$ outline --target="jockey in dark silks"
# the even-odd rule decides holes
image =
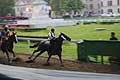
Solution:
[[[3,37],[7,39],[9,37],[10,33],[8,26],[4,26],[4,28],[1,32],[1,38],[3,38]]]
[[[1,44],[2,44],[6,45],[4,44],[5,40],[7,40],[10,34],[10,32],[8,28],[8,26],[4,25],[4,27],[2,31],[1,32],[0,39],[1,37]]]

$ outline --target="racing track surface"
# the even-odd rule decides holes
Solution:
[[[65,71],[50,70],[42,69],[26,68],[21,67],[17,67],[5,65],[0,64],[0,80],[120,80],[120,75],[110,74],[105,74],[93,73],[81,72]]]

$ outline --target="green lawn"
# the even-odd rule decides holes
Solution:
[[[82,25],[74,26],[62,27],[58,27],[54,28],[56,29],[56,35],[58,36],[60,32],[63,32],[70,36],[72,39],[79,39],[77,40],[82,39],[102,39],[106,40],[109,39],[110,35],[111,30],[112,31],[116,32],[118,38],[120,37],[119,33],[120,35],[120,26],[119,26],[120,24],[108,25],[90,24],[92,25]],[[31,32],[32,31],[28,32],[29,31],[25,32],[27,31],[21,31],[17,30],[17,34],[19,35],[30,36],[47,36],[48,33],[50,29],[50,27],[49,27],[45,30],[39,30]],[[98,31],[94,30],[97,28],[103,28],[107,29],[103,31]]]
[[[86,25],[81,25],[83,24],[75,26],[61,27],[55,27],[56,31],[56,36],[58,36],[60,32],[64,32],[65,33],[73,39],[77,40],[86,39],[94,39],[109,40],[110,36],[110,32],[114,31],[115,32],[118,39],[120,39],[120,28],[119,24],[107,25],[94,24]],[[63,58],[68,59],[77,59],[77,47],[75,43],[67,42],[65,42],[63,46]],[[17,31],[17,35],[32,36],[47,36],[48,33],[50,29],[50,27],[49,27],[45,30],[39,30],[31,32],[27,31],[15,30]],[[20,42],[15,45],[16,46],[15,48],[15,52],[20,53],[32,53],[33,50],[29,48],[28,47],[27,42]],[[96,31],[96,28],[104,28],[107,30],[100,31]],[[45,53],[44,55],[46,55]]]

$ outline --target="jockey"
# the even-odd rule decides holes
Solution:
[[[10,31],[9,30],[8,25],[7,25],[2,26],[4,27],[2,31],[1,32],[1,38],[5,38],[7,40],[10,35]]]
[[[48,35],[48,40],[56,39],[55,38],[55,32],[54,34],[55,30],[56,29],[52,28]]]
[[[50,40],[51,48],[52,49],[53,49],[55,40],[56,39],[55,34],[55,30],[56,29],[52,28],[48,35],[48,40]]]

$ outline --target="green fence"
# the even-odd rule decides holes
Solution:
[[[77,45],[78,59],[79,60],[85,61],[89,61],[88,55],[89,56],[96,56],[94,55],[101,56],[109,56],[120,57],[120,41],[111,41],[97,40],[83,40],[82,42],[78,42]],[[102,62],[103,64],[103,60],[102,58]]]

